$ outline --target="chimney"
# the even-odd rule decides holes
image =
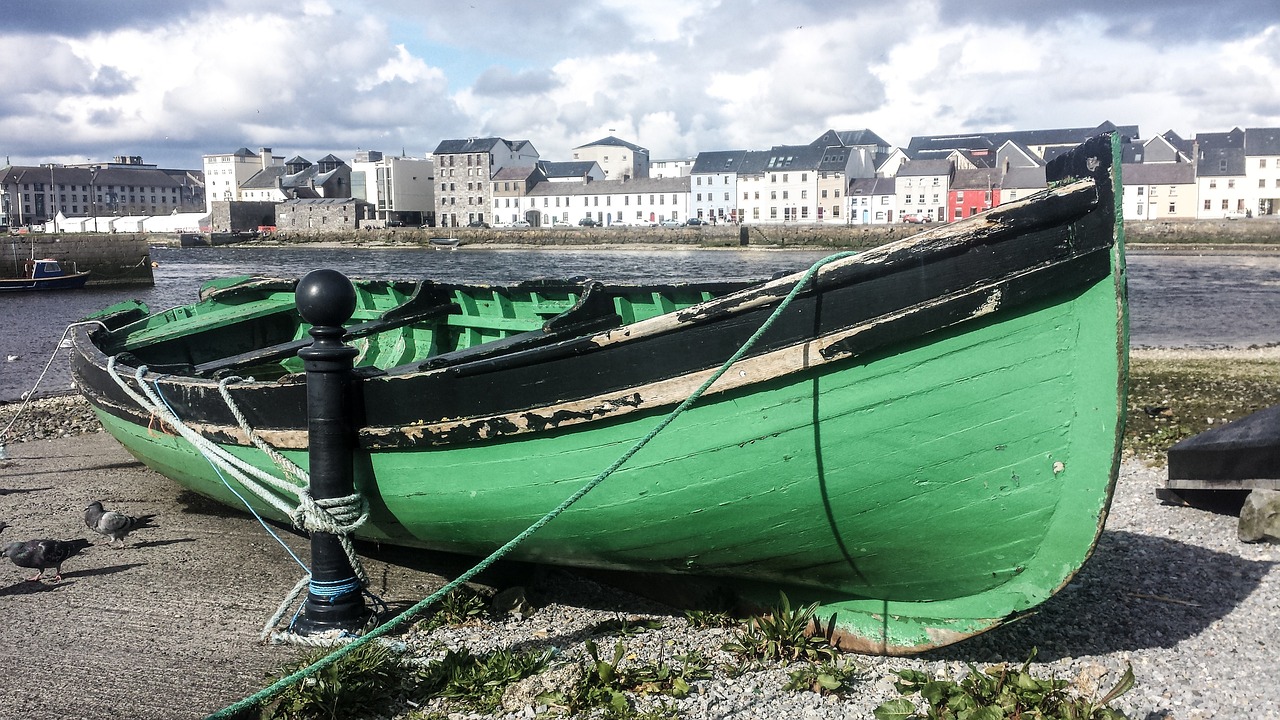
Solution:
[[[265,147],[260,150],[261,169],[265,170],[272,166],[272,148]]]

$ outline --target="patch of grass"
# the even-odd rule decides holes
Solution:
[[[540,672],[546,668],[551,652],[518,652],[503,649],[479,656],[474,655],[468,651],[448,651],[445,657],[422,668],[418,673],[416,691],[420,697],[442,697],[458,701],[472,709],[487,713],[498,707],[504,690],[513,683]]]
[[[1127,417],[1124,447],[1127,453],[1157,465],[1164,464],[1169,448],[1178,441],[1273,405],[1280,404],[1280,360],[1216,357],[1212,353],[1201,356],[1147,358],[1131,357]]]
[[[460,626],[479,621],[488,616],[491,597],[466,586],[461,586],[447,594],[439,600],[436,611],[421,623],[420,630],[427,632],[446,626]]]
[[[596,642],[589,640],[584,644],[589,660],[579,682],[556,693],[541,698],[546,702],[564,709],[571,714],[616,720],[654,720],[677,717],[674,706],[660,702],[652,710],[638,711],[626,694],[655,695],[682,698],[689,694],[692,680],[712,678],[709,661],[696,652],[673,658],[674,662],[660,661],[633,667],[623,667],[628,652],[623,642],[616,642],[611,656],[602,657]]]
[[[686,610],[683,614],[690,627],[697,628],[727,628],[737,626],[739,622],[726,612],[706,610]]]
[[[722,649],[748,659],[792,661],[805,660],[813,662],[830,661],[836,657],[837,651],[829,642],[830,628],[825,632],[813,632],[810,626],[820,629],[813,617],[819,603],[793,609],[785,593],[780,593],[780,601],[767,615],[751,619],[745,628],[739,631],[734,639],[724,644]],[[835,617],[832,615],[830,626],[834,626]]]
[[[817,664],[807,664],[791,673],[784,689],[794,691],[809,691],[824,695],[842,695],[850,691],[857,682],[866,678],[866,670],[851,660],[837,659]]]
[[[396,654],[381,644],[368,643],[304,680],[289,687],[259,709],[258,720],[334,720],[378,714],[388,709],[402,697],[411,683],[410,674],[404,671]],[[326,648],[315,651],[285,670],[281,675],[287,675],[326,656],[331,650]]]
[[[904,697],[883,703],[872,712],[876,720],[949,720],[955,718],[974,720],[999,720],[1003,718],[1052,718],[1064,720],[1126,720],[1127,715],[1110,707],[1110,703],[1131,689],[1135,683],[1131,666],[1114,687],[1100,699],[1082,698],[1068,692],[1069,681],[1037,678],[1028,672],[1035,653],[1035,649],[1020,668],[1011,668],[1005,663],[981,670],[970,664],[970,673],[959,682],[949,679],[936,679],[921,671],[909,669],[898,671],[895,687]],[[917,694],[926,702],[923,709],[918,708],[910,697]]]

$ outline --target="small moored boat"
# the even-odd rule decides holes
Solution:
[[[356,281],[356,313],[345,329],[355,349],[355,483],[371,505],[371,517],[356,533],[365,539],[484,556],[520,533],[614,462],[736,354],[748,348],[704,394],[606,480],[516,548],[509,557],[541,563],[705,578],[763,606],[784,590],[794,602],[814,602],[844,648],[890,654],[915,653],[972,636],[1033,608],[1067,583],[1090,555],[1103,526],[1118,470],[1126,384],[1127,330],[1117,138],[1101,135],[1049,164],[1050,190],[867,252],[830,258],[815,272],[754,283],[695,283],[649,286],[542,280],[502,286],[382,281]],[[118,307],[97,316],[107,327],[76,329],[72,358],[75,380],[108,431],[145,463],[190,489],[233,505],[240,502],[187,440],[155,430],[148,392],[209,444],[270,472],[274,462],[250,443],[253,435],[305,468],[307,461],[306,383],[297,351],[311,343],[289,279],[238,278],[208,284],[197,304],[150,315],[141,307]],[[258,511],[285,520],[278,508],[253,498]]]
[[[27,260],[24,265],[24,276],[15,278],[0,278],[0,292],[10,291],[76,289],[83,288],[90,274],[89,272],[65,271],[57,260],[49,258]]]

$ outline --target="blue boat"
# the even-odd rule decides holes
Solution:
[[[13,278],[0,278],[0,292],[40,290],[77,289],[83,288],[89,276],[90,272],[64,271],[56,259],[30,259],[25,262],[24,276]]]

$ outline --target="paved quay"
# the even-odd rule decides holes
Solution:
[[[6,678],[0,684],[0,719],[127,718],[169,720],[203,717],[262,688],[273,671],[300,654],[294,647],[259,645],[258,632],[304,572],[253,518],[212,503],[145,468],[106,433],[97,433],[7,445],[9,459],[0,461],[0,519],[9,523],[0,543],[46,537],[61,539],[90,538],[97,543],[64,563],[62,581],[25,581],[33,572],[0,558],[0,642],[7,656]],[[409,606],[443,584],[440,577],[362,554],[375,591],[395,609]],[[125,549],[114,548],[84,526],[83,509],[94,500],[132,515],[155,513],[154,528],[140,529],[128,537]],[[308,556],[306,538],[285,532],[280,535],[304,561]]]
[[[1138,685],[1115,704],[1133,720],[1212,720],[1218,718],[1280,718],[1280,546],[1240,543],[1233,514],[1162,504],[1153,497],[1165,471],[1131,459],[1123,463],[1114,501],[1095,554],[1070,584],[1026,617],[966,641],[912,658],[853,658],[867,673],[852,693],[839,697],[782,690],[793,668],[768,663],[743,674],[723,672],[738,660],[721,648],[733,629],[692,629],[679,612],[558,570],[528,584],[533,613],[406,636],[412,649],[427,657],[441,646],[483,652],[499,647],[555,648],[564,662],[584,662],[584,641],[605,623],[638,614],[661,619],[662,628],[621,639],[637,664],[697,651],[720,668],[684,699],[636,698],[646,711],[668,701],[688,720],[845,720],[870,717],[877,704],[896,697],[893,671],[907,667],[937,676],[963,677],[971,663],[1021,663],[1036,650],[1035,675],[1068,680],[1087,695],[1109,687],[1132,665]],[[56,412],[33,413],[33,428],[21,437],[51,437],[7,445],[9,459],[0,461],[0,518],[11,525],[0,540],[89,538],[82,511],[93,499],[132,514],[154,513],[156,527],[132,534],[125,550],[98,544],[65,563],[63,582],[25,582],[24,571],[0,558],[0,608],[8,670],[0,687],[0,719],[127,718],[177,720],[203,717],[263,687],[269,674],[299,653],[295,648],[258,645],[259,630],[302,571],[251,518],[210,503],[143,467],[90,422],[66,430],[73,405]],[[377,593],[398,611],[422,599],[470,566],[458,558],[363,545],[360,549]],[[493,715],[461,714],[457,717],[524,720],[540,709],[518,696]],[[305,559],[306,540],[285,532],[284,539]],[[487,579],[493,588],[512,584],[510,577]]]

